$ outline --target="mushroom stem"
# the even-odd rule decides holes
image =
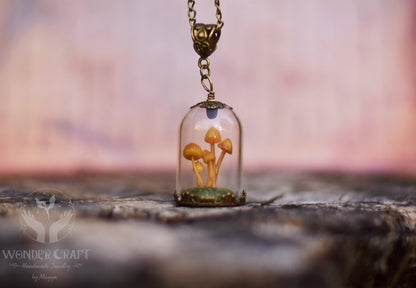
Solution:
[[[215,171],[216,179],[217,179],[219,171],[220,166],[222,163],[222,161],[226,153],[227,152],[223,150],[221,153],[219,158],[215,167]]]
[[[206,186],[209,187],[216,187],[215,170],[213,161],[210,161],[208,164],[208,176]]]
[[[207,183],[207,187],[216,187],[216,181],[215,166],[214,168],[215,163],[215,159],[214,157],[214,161],[209,161],[208,166],[208,174]],[[215,154],[215,146],[214,144],[210,144],[211,148],[211,152]]]
[[[202,178],[199,173],[197,169],[196,169],[194,157],[191,158],[192,162],[193,170],[196,175],[197,181],[197,186],[199,187],[203,187],[203,182]]]

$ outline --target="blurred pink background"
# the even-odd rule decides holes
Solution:
[[[175,169],[178,125],[190,106],[205,99],[206,95],[200,84],[197,56],[192,47],[186,1],[88,0],[40,0],[34,1],[0,0],[0,173],[62,173],[84,170],[100,171],[133,169],[146,170]],[[211,57],[211,67],[217,99],[231,105],[242,121],[244,130],[244,165],[247,170],[270,168],[416,173],[416,1],[367,0],[226,0],[221,3],[225,23],[217,51]],[[216,22],[213,0],[196,0],[197,22]]]

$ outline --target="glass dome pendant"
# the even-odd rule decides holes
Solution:
[[[178,205],[202,207],[233,206],[245,204],[246,193],[242,188],[242,128],[238,118],[230,106],[215,100],[215,95],[211,78],[210,63],[208,58],[215,50],[224,24],[221,13],[219,0],[215,0],[217,24],[208,24],[196,23],[195,0],[188,0],[188,13],[194,49],[200,57],[198,63],[200,71],[202,85],[208,94],[207,100],[192,106],[181,122],[179,129],[178,162],[177,169],[176,190],[173,198]]]

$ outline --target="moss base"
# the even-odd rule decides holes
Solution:
[[[183,206],[211,207],[222,206],[236,206],[245,204],[246,193],[243,191],[242,195],[238,198],[237,198],[235,193],[231,190],[226,188],[198,187],[194,187],[186,190],[181,193],[180,196],[175,192],[174,196],[176,204]]]

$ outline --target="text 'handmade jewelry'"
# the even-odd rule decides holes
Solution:
[[[215,100],[215,95],[211,78],[210,62],[208,58],[216,49],[224,23],[222,17],[219,0],[215,0],[217,24],[208,24],[196,23],[195,0],[188,0],[188,13],[194,49],[200,57],[198,63],[200,70],[202,87],[208,92],[207,100],[192,106],[181,122],[179,132],[179,144],[176,189],[174,196],[175,201],[178,205],[206,207],[227,206],[235,206],[245,204],[246,193],[242,188],[242,130],[240,122],[230,106]]]

